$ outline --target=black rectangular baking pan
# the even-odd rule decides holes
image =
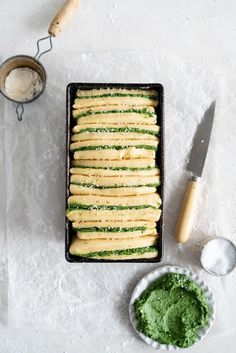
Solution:
[[[151,89],[157,91],[159,104],[156,108],[157,119],[157,123],[160,127],[160,142],[159,147],[156,153],[156,165],[160,167],[161,173],[161,185],[157,188],[163,202],[164,198],[164,90],[162,85],[158,83],[142,83],[138,84],[112,83],[71,83],[67,85],[66,102],[66,209],[67,207],[67,200],[70,194],[69,190],[70,178],[70,172],[69,172],[71,163],[72,155],[69,148],[70,145],[71,131],[75,123],[72,114],[72,106],[78,89],[86,90],[105,88],[116,88],[139,89]],[[115,260],[107,260],[86,258],[72,255],[69,252],[69,248],[73,237],[72,224],[66,217],[65,222],[65,257],[68,262],[82,263],[87,262],[117,262],[153,263],[160,262],[163,257],[163,234],[164,220],[163,203],[162,205],[162,214],[159,222],[157,222],[157,230],[159,235],[156,247],[157,247],[158,253],[157,258],[147,259]]]

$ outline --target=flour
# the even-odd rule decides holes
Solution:
[[[40,76],[37,71],[31,69],[26,67],[18,68],[11,71],[6,78],[5,83],[5,90],[8,97],[14,100],[21,102],[26,102],[32,99],[36,96],[42,91],[43,85],[42,80]]]
[[[226,239],[222,238],[217,238],[208,242],[204,247],[202,252],[201,261],[205,269],[214,274],[219,275],[224,275],[231,271],[234,267],[236,263],[236,251],[234,246],[231,242]]]

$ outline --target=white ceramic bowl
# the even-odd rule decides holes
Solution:
[[[143,292],[155,280],[160,277],[169,272],[184,274],[188,276],[196,283],[197,283],[202,290],[205,296],[209,306],[210,311],[209,314],[209,320],[206,326],[200,329],[197,333],[197,339],[195,343],[204,338],[212,326],[215,319],[215,300],[213,294],[210,290],[208,286],[200,279],[198,275],[183,267],[177,266],[162,266],[144,276],[138,283],[135,288],[132,294],[129,306],[129,314],[130,320],[134,329],[141,338],[149,345],[156,349],[169,350],[175,350],[180,349],[178,346],[162,344],[157,341],[155,341],[148,337],[143,334],[136,329],[137,325],[137,321],[135,311],[133,305],[135,301]]]

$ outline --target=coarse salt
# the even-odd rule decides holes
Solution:
[[[210,272],[217,275],[224,275],[230,272],[234,267],[236,263],[236,249],[234,245],[228,240],[224,238],[215,238],[207,243],[202,250],[201,259],[202,264],[205,269]]]

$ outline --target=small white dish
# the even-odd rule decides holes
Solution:
[[[202,249],[200,260],[202,266],[205,271],[212,275],[219,276],[224,276],[230,273],[235,269],[236,265],[236,247],[233,242],[228,239],[224,237],[216,237],[206,242]],[[224,255],[224,253],[222,250],[224,246],[228,246],[228,253]],[[231,266],[229,262],[228,267],[225,270],[223,265],[227,266],[227,260],[229,261],[231,258]],[[217,251],[215,248],[216,242],[218,242]],[[206,263],[210,261],[210,263]],[[214,271],[215,265],[216,267]]]
[[[178,346],[162,344],[153,340],[137,330],[137,321],[135,312],[134,307],[134,303],[137,298],[148,288],[150,284],[158,278],[169,272],[184,274],[188,276],[196,283],[197,283],[202,290],[208,303],[210,311],[208,324],[203,328],[199,329],[197,333],[197,338],[196,343],[204,338],[211,328],[215,319],[215,310],[216,312],[215,304],[215,300],[213,294],[205,283],[198,275],[183,267],[177,266],[162,266],[144,276],[138,283],[135,288],[132,294],[129,306],[129,315],[131,323],[134,329],[141,338],[149,345],[156,349],[169,350],[176,350],[181,348],[177,347]]]

